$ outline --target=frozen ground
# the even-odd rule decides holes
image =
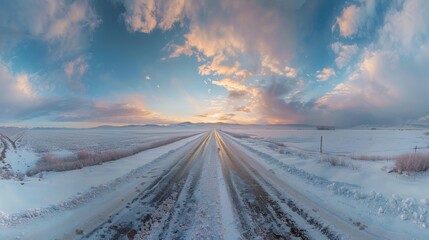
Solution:
[[[429,235],[426,229],[428,225],[429,195],[429,172],[404,174],[388,173],[394,166],[394,160],[379,160],[375,161],[353,160],[352,157],[364,155],[386,159],[399,154],[415,152],[415,145],[418,152],[429,152],[429,138],[427,129],[418,129],[346,130],[325,131],[309,129],[286,129],[259,127],[255,128],[230,128],[224,127],[225,131],[237,137],[237,141],[261,160],[263,164],[277,174],[288,178],[290,182],[310,197],[320,199],[321,203],[332,209],[339,209],[343,212],[348,211],[354,212],[365,222],[380,225],[390,226],[392,230],[397,229],[412,236],[414,231],[420,231],[425,240]],[[335,166],[323,159],[334,157],[340,162]],[[323,136],[323,154],[319,153],[321,136]],[[417,229],[411,225],[417,225]]]
[[[215,126],[222,131],[210,130],[213,126],[176,126],[147,128],[74,130],[17,130],[4,133],[12,142],[16,140],[16,150],[9,141],[3,165],[13,162],[9,167],[14,172],[22,172],[36,162],[41,154],[49,152],[66,155],[84,149],[101,151],[191,134],[199,134],[118,160],[76,170],[63,172],[46,172],[30,177],[13,178],[0,180],[0,239],[173,239],[258,239],[289,238],[310,239],[429,239],[429,173],[387,173],[395,165],[393,160],[364,161],[352,158],[363,155],[384,158],[415,151],[428,151],[429,138],[422,129],[399,130],[395,129],[373,130],[362,129],[326,131],[273,127]],[[324,139],[323,153],[319,154],[320,136]],[[333,157],[339,162],[333,165],[329,160]]]
[[[47,154],[57,157],[65,157],[72,156],[80,152],[98,153],[106,151],[124,151],[139,148],[150,148],[151,144],[162,145],[170,140],[178,139],[202,132],[205,128],[197,127],[186,128],[182,127],[167,127],[149,126],[147,127],[122,127],[116,128],[108,127],[104,127],[92,129],[30,129],[8,128],[0,129],[2,135],[0,147],[5,150],[4,159],[0,162],[0,166],[3,170],[3,176],[8,174],[7,178],[19,178],[29,170],[34,168],[38,159]]]

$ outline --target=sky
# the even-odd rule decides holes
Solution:
[[[49,0],[30,1],[22,0],[0,0],[0,126],[55,127],[88,127],[100,125],[163,124],[182,122],[219,122],[249,124],[302,124],[348,126],[371,124],[429,124],[429,0],[352,0],[348,1],[296,0],[96,0],[89,1]]]

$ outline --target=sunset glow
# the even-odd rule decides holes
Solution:
[[[86,127],[107,124],[116,125],[139,124],[165,124],[189,121],[194,122],[218,122],[252,124],[307,124],[349,126],[378,123],[383,124],[413,123],[429,125],[429,67],[429,2],[425,0],[378,1],[372,0],[334,1],[300,0],[296,1],[226,0],[207,1],[201,0],[153,0],[69,1],[65,0],[13,1],[0,0],[0,126],[25,126]]]

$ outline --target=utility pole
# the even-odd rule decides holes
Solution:
[[[415,146],[415,149],[414,147],[415,150],[415,154],[417,151],[417,146]]]
[[[320,153],[322,153],[322,146],[323,140],[323,136],[321,136],[320,141]]]

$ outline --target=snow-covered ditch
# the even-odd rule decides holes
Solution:
[[[143,172],[155,167],[161,159],[163,159],[179,150],[201,136],[201,134],[164,146],[145,151],[135,155],[101,165],[89,167],[82,169],[64,172],[47,172],[40,177],[27,178],[22,182],[7,180],[0,180],[0,191],[3,195],[0,199],[0,228],[5,228],[24,223],[33,220],[38,217],[48,216],[60,211],[75,208],[125,184],[141,176]]]
[[[324,155],[313,151],[307,151],[304,147],[297,145],[289,146],[287,141],[278,141],[278,137],[274,138],[268,133],[262,138],[263,133],[259,132],[259,137],[232,138],[246,149],[251,152],[274,173],[285,178],[290,183],[294,185],[299,189],[304,189],[307,195],[341,215],[348,212],[352,212],[364,221],[395,231],[406,233],[412,236],[429,236],[429,188],[429,172],[407,175],[400,175],[396,173],[388,173],[388,169],[393,167],[394,161],[358,161],[345,157],[347,164],[343,166],[332,166],[321,161]],[[416,139],[402,138],[414,144],[419,141],[423,142],[419,134],[411,133],[419,137]],[[320,135],[320,130],[314,132]],[[412,225],[417,226],[418,232]],[[373,150],[378,151],[374,145]],[[342,151],[339,147],[336,151]],[[383,144],[380,148],[386,147]]]

